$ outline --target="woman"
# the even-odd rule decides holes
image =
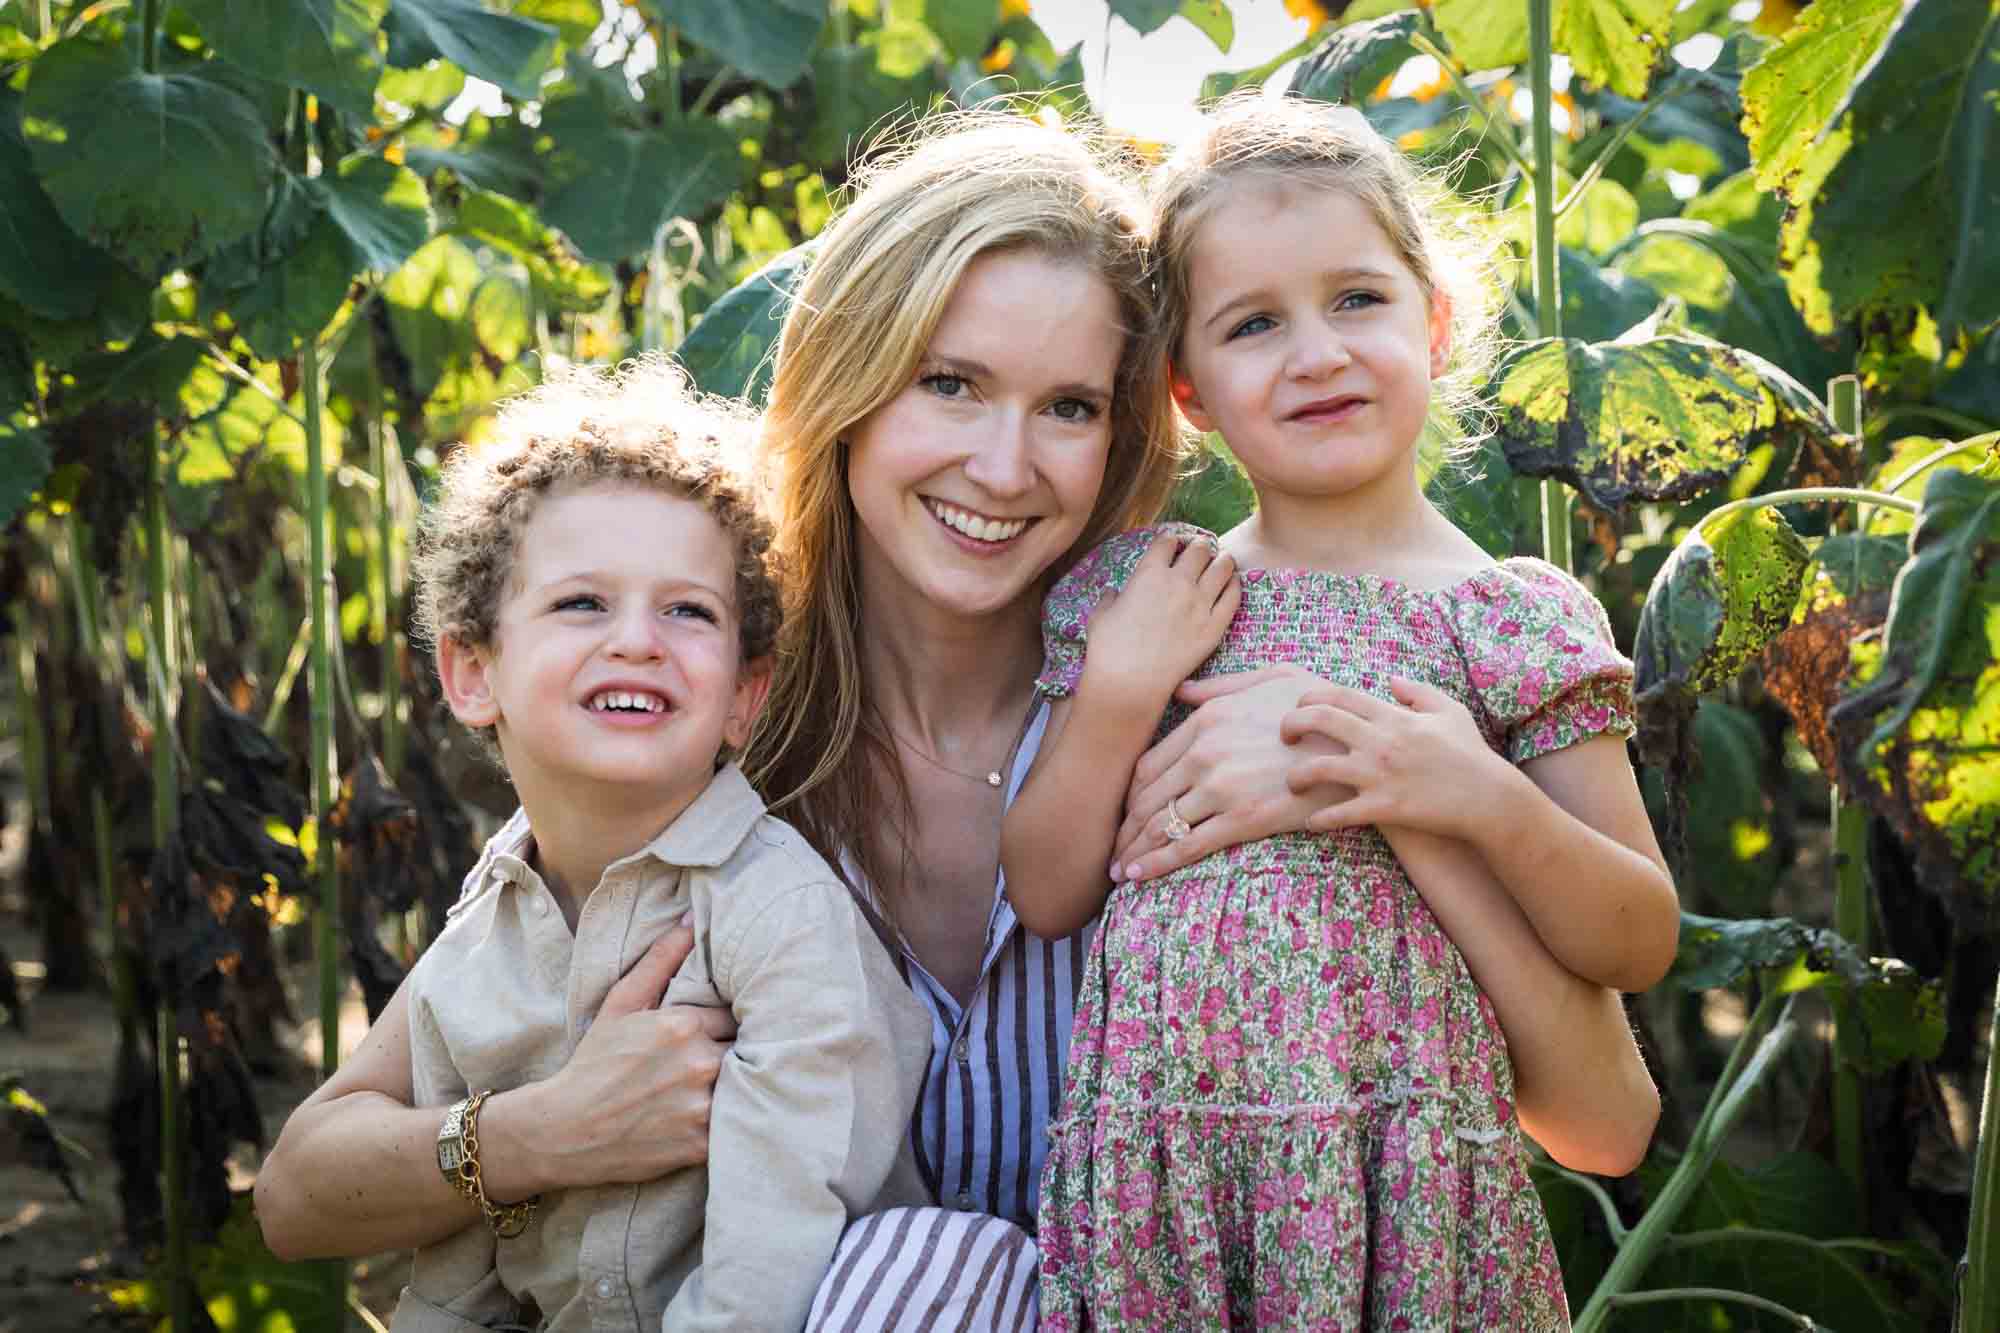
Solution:
[[[1077,551],[1159,512],[1182,455],[1163,373],[1136,354],[1149,303],[1142,205],[1133,189],[1083,137],[998,113],[955,117],[858,177],[854,202],[829,229],[784,327],[766,429],[788,593],[778,681],[746,762],[774,809],[844,867],[934,1018],[933,1059],[911,1135],[943,1207],[864,1218],[851,1227],[815,1307],[813,1328],[1033,1327],[1034,1251],[1028,1235],[1089,932],[1047,941],[1019,929],[996,881],[1001,814],[1038,742],[1043,713],[1033,705],[1042,592]],[[505,1199],[568,1186],[641,1180],[703,1158],[706,1097],[728,1026],[714,1014],[652,1009],[688,942],[670,936],[620,983],[563,1070],[489,1099],[480,1122],[489,1196]],[[480,1220],[430,1165],[443,1110],[409,1107],[406,1016],[399,996],[343,1068],[294,1113],[259,1176],[256,1200],[267,1238],[284,1255],[370,1253],[432,1241]],[[1139,766],[1119,859],[1150,852],[1148,866],[1305,823],[1330,794],[1288,791],[1278,722],[1314,681],[1272,671],[1233,681]],[[1644,1150],[1644,1134],[1605,1144],[1602,1125],[1650,1125],[1658,1104],[1613,994],[1580,982],[1553,963],[1523,917],[1504,937],[1538,979],[1512,1012],[1503,1007],[1523,1121],[1562,1160],[1620,1168]],[[1168,797],[1196,832],[1162,848]]]

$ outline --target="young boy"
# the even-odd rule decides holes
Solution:
[[[838,877],[793,829],[772,817],[727,755],[744,744],[767,687],[779,605],[765,557],[770,534],[738,465],[743,423],[719,405],[698,400],[670,365],[642,362],[611,377],[567,372],[503,408],[493,442],[460,450],[448,463],[416,555],[420,624],[433,636],[443,693],[458,720],[496,740],[522,809],[489,843],[447,925],[410,976],[410,1045],[417,1104],[453,1104],[439,1139],[439,1169],[483,1209],[488,1224],[419,1250],[392,1328],[400,1333],[477,1328],[798,1329],[849,1217],[928,1198],[910,1154],[906,1124],[930,1051],[929,1020]],[[546,1077],[562,1066],[617,978],[686,913],[698,938],[666,1001],[731,1007],[739,1031],[714,1088],[708,1164],[635,1186],[589,1188],[513,1203],[486,1198],[480,1185],[476,1119],[484,1093]]]

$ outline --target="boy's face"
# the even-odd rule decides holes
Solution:
[[[590,804],[601,813],[656,803],[675,815],[707,785],[722,744],[741,748],[769,683],[768,663],[741,664],[734,543],[713,517],[693,501],[639,485],[610,481],[551,493],[539,502],[519,538],[492,645],[472,647],[447,639],[439,643],[440,674],[453,712],[470,726],[492,725],[523,804]]]

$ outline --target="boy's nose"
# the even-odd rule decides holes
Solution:
[[[663,639],[658,619],[650,609],[620,615],[615,619],[606,649],[611,656],[625,660],[657,660],[664,652]]]

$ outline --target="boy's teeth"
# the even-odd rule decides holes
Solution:
[[[940,502],[933,502],[931,507],[934,514],[949,527],[977,540],[997,542],[1011,539],[1021,533],[1027,525],[1026,518],[1004,521],[988,519]]]
[[[611,691],[599,695],[592,700],[591,707],[598,711],[617,709],[642,709],[649,712],[659,712],[664,710],[664,702],[655,696],[618,691]]]

